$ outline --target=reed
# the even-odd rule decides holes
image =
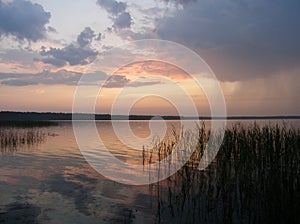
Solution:
[[[36,144],[41,143],[45,140],[46,135],[45,134],[41,129],[37,128],[22,128],[4,127],[0,127],[0,141],[1,153],[4,154],[16,151],[17,149],[29,147]]]
[[[239,124],[232,126],[225,131],[225,136],[218,154],[212,163],[205,170],[199,171],[198,167],[209,138],[215,138],[219,136],[209,136],[209,130],[202,125],[197,132],[198,136],[198,143],[195,151],[185,165],[175,174],[165,180],[152,185],[151,189],[157,189],[151,193],[157,197],[157,223],[164,223],[292,223],[299,223],[300,215],[298,211],[300,207],[300,129],[291,127],[285,124],[279,125],[266,125],[261,127],[255,123],[252,125],[246,126]],[[156,154],[159,159],[166,158],[175,148],[180,138],[186,138],[184,150],[178,150],[176,157],[165,161],[164,169],[168,169],[190,149],[188,145],[192,132],[187,131],[180,135],[173,129],[173,137],[156,143],[150,153],[143,152],[143,157]],[[143,158],[144,161],[150,161],[150,158]],[[159,166],[157,172],[162,172]]]

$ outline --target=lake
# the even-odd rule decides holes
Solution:
[[[64,121],[59,121],[57,126],[44,127],[38,128],[44,135],[43,139],[33,144],[18,145],[12,148],[1,149],[0,164],[0,223],[143,223],[166,223],[170,220],[185,223],[184,218],[189,215],[175,216],[181,212],[175,201],[175,206],[165,204],[160,200],[161,194],[170,195],[171,187],[163,180],[160,185],[155,183],[138,186],[122,184],[111,180],[98,173],[86,160],[79,149],[73,131],[72,122]],[[149,127],[149,121],[129,121],[130,132],[128,128],[128,121],[117,121],[112,125],[112,121],[97,121],[96,126],[103,144],[114,157],[129,164],[143,166],[143,152],[150,150],[156,142],[164,139],[164,133],[166,139],[174,137],[174,131],[180,134],[181,126],[180,121],[153,121]],[[202,215],[207,213],[212,208],[202,205],[207,211],[201,210],[199,215],[194,213],[195,220],[204,220],[208,223],[220,220],[211,217],[215,214],[219,214],[218,210],[223,210],[223,205],[219,205],[219,199],[214,201],[216,208],[216,212],[209,216]],[[88,142],[90,148],[94,147],[101,153],[95,154],[97,160],[101,160],[107,170],[116,171],[114,164],[107,164],[106,154],[102,154],[97,142]],[[80,121],[78,126],[88,141],[90,134],[89,122]],[[119,170],[123,175],[133,176],[139,179],[139,170]],[[257,122],[259,126],[278,123],[283,126],[282,121],[261,120]],[[228,126],[238,123],[249,125],[255,121],[228,121]],[[184,125],[184,129],[193,129],[196,123],[188,120]],[[290,120],[287,124],[300,128],[300,120]],[[232,211],[233,217],[240,217],[239,211]],[[206,199],[211,196],[201,194],[202,200]],[[93,157],[93,150],[87,152],[89,157]],[[206,126],[210,128],[210,122],[206,120]],[[181,206],[189,206],[189,203],[185,203]],[[117,135],[121,135],[122,139],[118,139]],[[114,127],[119,134],[114,133]],[[238,205],[240,210],[244,205]],[[151,136],[151,129],[155,131]],[[245,217],[249,213],[243,212]]]

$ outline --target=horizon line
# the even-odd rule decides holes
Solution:
[[[23,111],[0,111],[0,114],[6,113],[11,114],[11,115],[15,113],[23,114],[27,114],[38,115],[36,114],[45,115],[61,115],[70,116],[74,114],[84,116],[106,116],[106,120],[126,120],[126,118],[139,118],[142,120],[148,120],[153,118],[158,117],[169,119],[173,119],[177,120],[182,119],[202,119],[206,120],[211,119],[211,120],[216,119],[229,119],[227,120],[234,119],[300,119],[300,115],[230,115],[223,117],[225,116],[218,116],[200,115],[196,117],[195,116],[191,116],[185,115],[187,116],[171,115],[138,115],[140,114],[124,115],[120,114],[118,115],[114,115],[106,113],[101,114],[99,113],[89,113],[81,112],[83,113],[61,112],[45,112]],[[68,120],[73,120],[71,119],[65,119]],[[98,119],[94,118],[96,119],[94,120],[100,120]],[[1,116],[0,120],[2,120]]]

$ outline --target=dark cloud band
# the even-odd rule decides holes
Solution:
[[[178,10],[172,15],[156,20],[156,30],[159,37],[164,39],[171,40],[181,43],[195,50],[209,63],[213,70],[217,73],[221,80],[234,81],[239,81],[248,79],[252,79],[274,75],[279,71],[285,71],[288,73],[289,70],[299,68],[300,54],[300,46],[299,42],[300,36],[300,2],[297,0],[288,0],[284,1],[276,0],[255,0],[251,1],[241,0],[199,0],[191,4],[187,5],[184,9]]]
[[[36,41],[44,38],[46,34],[47,29],[45,26],[49,21],[51,15],[49,12],[45,12],[42,6],[38,4],[34,4],[28,1],[13,0],[7,3],[0,1],[0,35],[13,36],[20,40]]]
[[[113,28],[118,31],[125,28],[130,28],[132,23],[132,18],[129,12],[125,11],[127,10],[127,4],[123,2],[119,2],[114,0],[98,0],[97,3],[100,6],[107,11],[108,14],[110,15],[113,22]]]
[[[41,61],[48,64],[51,64],[57,67],[61,67],[67,64],[67,63],[72,66],[77,65],[84,65],[89,64],[95,59],[98,54],[98,52],[91,48],[91,44],[94,39],[99,39],[95,33],[90,27],[86,27],[78,36],[76,42],[70,44],[65,47],[61,48],[52,48],[52,47],[48,50],[43,47],[40,53],[44,57]]]

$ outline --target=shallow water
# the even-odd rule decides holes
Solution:
[[[0,223],[134,223],[152,223],[157,222],[157,203],[149,185],[138,186],[124,185],[106,178],[93,169],[85,159],[78,147],[74,134],[71,122],[59,122],[59,125],[45,128],[40,128],[46,135],[45,141],[29,146],[22,146],[14,150],[2,152],[0,159]],[[134,136],[126,129],[127,121],[121,121],[115,122],[115,131],[122,135],[123,143],[117,136],[110,121],[96,121],[97,130],[104,146],[118,159],[129,164],[142,165],[142,148],[151,148],[153,144],[153,137],[163,133],[171,138],[173,129],[180,133],[182,124],[178,121],[168,121],[165,125],[160,121],[154,121],[151,125],[146,121],[130,121],[130,126]],[[89,138],[89,122],[81,122],[82,132]],[[139,177],[140,173],[136,170],[121,170],[127,175]],[[190,121],[182,125],[187,129],[193,129],[196,122]],[[258,121],[258,124],[275,123],[282,125],[282,121]],[[299,127],[299,121],[290,120],[289,125]],[[101,151],[97,143],[89,142],[90,145]],[[108,169],[114,169],[114,164],[107,164]],[[106,163],[105,154],[100,162]],[[254,121],[244,121],[241,123],[250,124]],[[235,123],[241,121],[229,121],[228,125]],[[210,126],[209,122],[205,122],[207,126]],[[160,139],[164,138],[163,134]]]

